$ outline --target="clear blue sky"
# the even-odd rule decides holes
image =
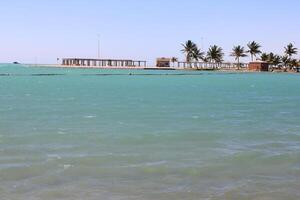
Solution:
[[[225,60],[233,60],[228,55],[233,45],[241,44],[245,45],[251,40],[255,40],[261,43],[264,51],[273,51],[280,54],[284,46],[290,42],[295,42],[296,46],[300,47],[300,0],[253,0],[249,1],[239,0],[99,0],[2,0],[0,7],[1,28],[0,47],[0,62],[9,62],[16,61],[33,63],[36,57],[38,63],[55,63],[57,57],[97,57],[97,34],[100,34],[101,42],[101,56],[107,58],[123,58],[144,59],[152,62],[156,57],[165,56],[175,56],[183,59],[180,44],[189,39],[193,40],[206,49],[213,44],[221,45],[227,55]]]

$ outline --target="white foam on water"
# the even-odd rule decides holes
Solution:
[[[139,164],[135,164],[123,166],[120,168],[131,168],[144,167],[159,166],[167,163],[167,161],[158,161],[156,162],[148,162]]]
[[[66,170],[72,167],[73,167],[73,165],[67,164],[65,165],[63,165],[64,170]]]
[[[291,112],[286,112],[282,111],[282,112],[279,113],[284,115],[287,114],[291,114]]]
[[[60,135],[66,135],[67,133],[63,131],[58,131],[57,133]]]
[[[92,119],[98,117],[95,115],[86,115],[88,116],[84,116],[83,118],[88,119]]]
[[[62,159],[62,157],[56,154],[51,154],[47,155],[48,159],[58,159],[58,160]]]

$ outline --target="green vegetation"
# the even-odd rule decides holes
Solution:
[[[204,61],[205,59],[204,54],[205,56],[205,52],[202,52],[200,48],[198,48],[198,47],[195,43],[190,40],[189,40],[184,44],[182,44],[183,48],[182,51],[186,56],[186,62],[188,63],[192,63],[190,62],[195,61],[197,62],[201,60]]]
[[[298,49],[294,47],[294,45],[290,43],[284,49],[284,55],[282,56],[272,53],[262,53],[261,56],[260,60],[263,61],[267,62],[274,68],[290,69],[290,70],[294,68],[294,67],[298,67],[300,62],[299,60],[293,58],[294,55],[297,55],[298,51]]]
[[[272,52],[268,53],[260,51],[262,47],[257,41],[252,41],[247,44],[247,50],[240,45],[234,46],[230,55],[234,57],[237,63],[238,69],[240,69],[241,65],[240,59],[244,57],[250,56],[252,63],[255,59],[261,61],[268,62],[272,68],[285,69],[283,70],[289,69],[293,69],[300,66],[300,60],[295,59],[294,56],[298,54],[298,49],[291,43],[284,47],[284,55],[279,55]],[[197,44],[190,40],[189,40],[183,44],[182,43],[183,48],[181,51],[185,54],[187,63],[190,63],[194,61],[197,62],[201,61],[207,63],[214,63],[218,64],[224,62],[224,53],[222,48],[216,45],[211,45],[206,53],[199,48],[198,48]],[[178,61],[172,59],[173,63]]]
[[[219,63],[223,62],[223,59],[224,55],[223,50],[222,48],[217,46],[218,45],[214,45],[210,47],[207,53],[207,60],[208,60],[213,63]]]
[[[192,53],[192,57],[195,61],[199,61],[202,60],[203,62],[204,54],[206,53],[203,52],[196,46],[193,52]]]
[[[292,56],[297,54],[298,53],[298,49],[294,47],[295,46],[291,43],[286,46],[288,47],[285,47],[285,54],[291,59]]]
[[[247,46],[248,46],[249,50],[248,49],[247,53],[250,53],[251,57],[251,61],[254,61],[254,57],[255,57],[260,54],[262,53],[260,49],[261,47],[262,46],[258,43],[254,41],[250,42],[249,42]]]
[[[171,61],[173,64],[173,68],[175,66],[175,62],[178,62],[178,58],[174,57],[173,58],[172,56]]]
[[[190,63],[192,60],[194,52],[197,47],[197,45],[190,40],[189,40],[184,44],[182,44],[183,48],[182,51],[186,56],[186,62]]]
[[[247,57],[246,51],[245,50],[243,46],[242,48],[239,44],[238,46],[234,46],[232,51],[231,56],[234,56],[236,61],[237,61],[238,69],[240,69],[240,58],[243,57]]]

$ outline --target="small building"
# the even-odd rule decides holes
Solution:
[[[159,67],[166,67],[167,68],[171,66],[170,64],[171,60],[170,58],[166,58],[162,57],[163,58],[157,58],[156,62],[156,66]]]
[[[296,72],[300,73],[300,61],[299,61],[296,67]]]
[[[255,62],[250,62],[248,66],[248,69],[251,71],[269,71],[269,64],[270,63],[261,61],[257,61]]]

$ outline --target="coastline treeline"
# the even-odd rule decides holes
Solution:
[[[240,61],[241,58],[250,56],[250,62],[256,61],[254,60],[268,62],[272,68],[285,69],[291,70],[295,68],[300,66],[300,61],[293,57],[298,54],[298,48],[295,47],[293,43],[289,43],[283,50],[284,50],[282,55],[279,55],[272,52],[267,53],[261,51],[262,46],[256,41],[252,41],[247,44],[247,47],[239,45],[233,47],[232,52],[230,52],[230,56],[234,57],[238,68],[242,67]],[[183,48],[180,52],[184,53],[185,57],[187,63],[194,62],[205,62],[216,63],[216,64],[224,62],[224,58],[225,54],[222,48],[216,45],[210,46],[207,52],[203,51],[197,44],[190,40],[189,40],[182,44],[181,44]],[[173,57],[173,61],[177,60]]]

